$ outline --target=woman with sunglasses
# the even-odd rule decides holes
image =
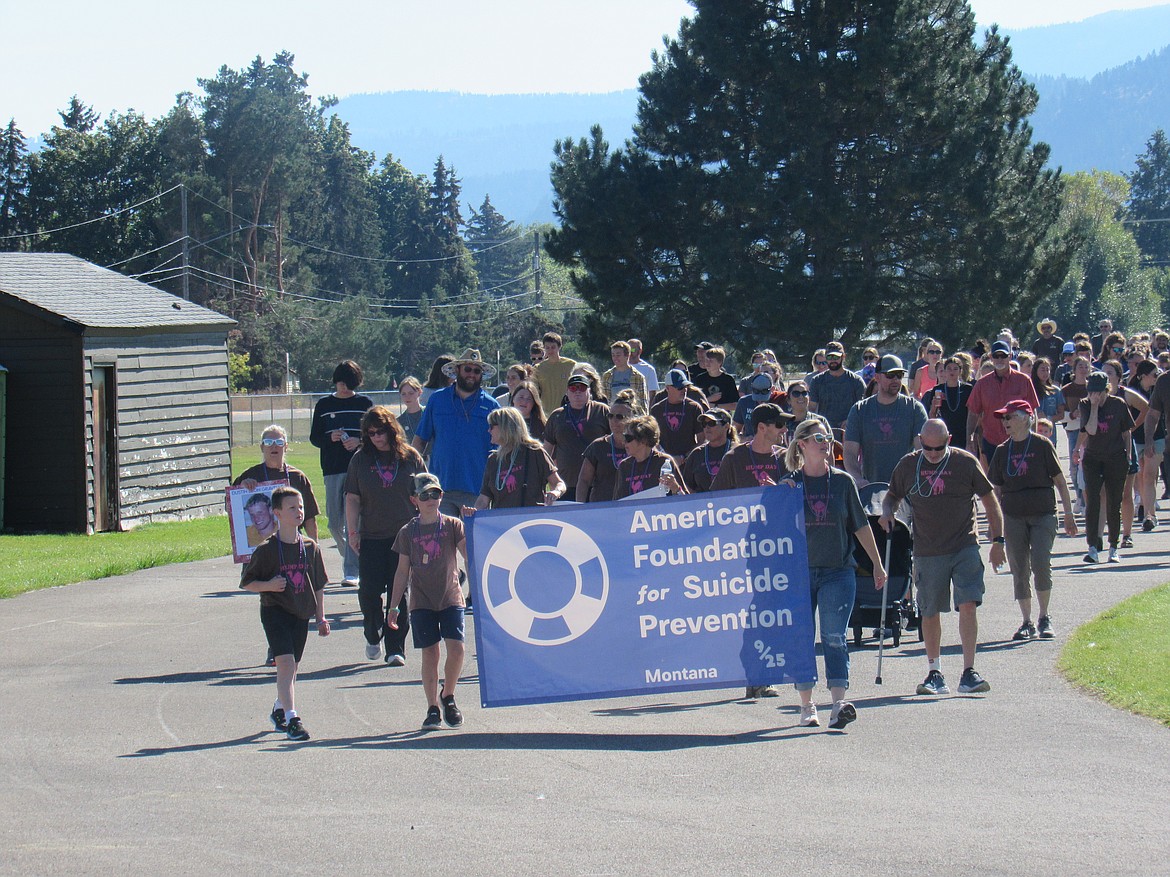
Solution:
[[[530,381],[523,381],[510,393],[508,402],[510,406],[515,408],[521,413],[531,437],[539,441],[544,441],[547,419],[542,407],[539,389],[535,383]]]
[[[663,476],[661,480],[673,494],[683,494],[709,492],[725,455],[737,442],[736,428],[727,412],[723,409],[713,408],[703,413],[698,419],[699,425],[703,428],[704,442],[689,453],[685,459],[681,471],[681,479],[671,475]]]
[[[359,568],[358,602],[363,616],[366,660],[376,660],[381,654],[380,640],[385,645],[385,662],[390,666],[403,666],[408,621],[394,629],[387,624],[386,613],[393,607],[383,605],[383,597],[389,601],[399,558],[392,545],[399,532],[415,515],[411,499],[415,474],[427,471],[419,452],[411,447],[391,410],[384,406],[375,406],[363,414],[361,425],[361,445],[350,461],[345,484],[345,507],[350,546],[358,556]],[[401,617],[406,618],[405,597],[398,606]]]
[[[815,351],[812,357],[811,362],[812,370],[803,377],[806,383],[819,374],[828,370],[828,362],[826,354],[826,349],[820,348]]]
[[[840,730],[857,718],[856,708],[844,699],[849,683],[849,654],[846,634],[855,599],[857,585],[853,555],[853,537],[857,538],[871,561],[875,588],[879,590],[884,586],[887,576],[853,478],[847,473],[832,466],[833,434],[819,418],[810,418],[799,425],[785,455],[785,465],[792,474],[780,482],[788,486],[802,485],[804,493],[804,513],[813,613],[819,615],[820,638],[825,662],[825,678],[833,699],[829,728]],[[801,702],[800,725],[807,727],[820,726],[817,709],[812,699],[814,683],[796,683]]]
[[[576,502],[588,502],[612,501],[618,473],[618,468],[628,455],[623,434],[626,423],[634,417],[645,413],[640,406],[637,394],[631,388],[620,391],[610,407],[608,420],[611,432],[594,440],[585,450],[575,492]]]
[[[1105,339],[1100,360],[1095,364],[1096,368],[1103,369],[1105,363],[1112,360],[1120,363],[1124,374],[1128,369],[1124,362],[1124,356],[1126,348],[1126,340],[1124,334],[1115,331],[1110,333]]]
[[[863,366],[859,372],[860,375],[867,386],[874,378],[876,374],[876,369],[881,356],[876,347],[866,347],[863,352],[862,357]]]
[[[573,502],[585,451],[591,442],[609,432],[608,405],[593,400],[590,381],[586,376],[575,374],[568,379],[567,394],[568,401],[549,415],[544,438],[544,449],[554,461],[561,476],[569,487],[564,498]]]
[[[523,417],[516,408],[499,408],[488,414],[487,422],[492,444],[497,446],[488,459],[481,490],[473,508],[464,510],[465,514],[476,510],[529,507],[551,505],[565,493],[565,486],[554,464],[539,442],[529,436]]]
[[[912,395],[921,401],[926,397],[941,380],[940,370],[943,351],[941,345],[933,339],[928,338],[923,342],[924,358],[923,364],[915,371],[912,381]]]
[[[282,426],[273,423],[263,431],[260,443],[262,462],[245,470],[232,482],[232,486],[242,487],[250,491],[255,489],[258,484],[277,482],[284,483],[300,492],[304,502],[305,517],[301,528],[313,541],[318,539],[318,529],[315,518],[320,512],[308,477],[300,470],[288,465],[285,460],[288,443],[287,434]]]
[[[638,415],[625,422],[623,433],[627,457],[619,464],[613,499],[618,500],[658,486],[662,467],[671,458],[657,448],[660,436],[659,426],[655,418],[648,415]]]
[[[784,397],[784,406],[792,415],[792,420],[787,422],[784,440],[785,445],[791,442],[797,426],[808,418],[818,416],[809,410],[810,393],[807,384],[801,379],[790,384]]]

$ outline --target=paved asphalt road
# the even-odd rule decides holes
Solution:
[[[978,666],[993,687],[987,696],[915,697],[926,664],[916,639],[887,654],[883,687],[874,685],[876,649],[854,653],[852,692],[860,718],[845,734],[798,728],[794,694],[750,704],[728,689],[672,696],[482,710],[471,659],[459,699],[467,717],[462,730],[422,735],[417,729],[425,711],[414,653],[402,670],[364,661],[355,589],[329,588],[327,611],[340,622],[327,640],[311,635],[297,691],[312,742],[294,745],[268,728],[273,672],[260,665],[264,649],[254,596],[236,591],[237,569],[227,560],[207,560],[0,600],[0,801],[3,874],[131,875],[208,874],[512,874],[1149,875],[1169,873],[1170,731],[1154,722],[1114,710],[1070,688],[1053,669],[1065,632],[1119,600],[1165,580],[1170,529],[1137,538],[1123,566],[1081,567],[1082,540],[1059,539],[1053,614],[1060,636],[1055,642],[1010,643],[1018,619],[1008,575],[989,577]],[[956,615],[944,624],[944,669],[952,686],[959,680]]]

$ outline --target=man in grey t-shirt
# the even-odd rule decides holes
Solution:
[[[895,466],[902,457],[920,446],[918,436],[927,419],[926,411],[918,400],[900,393],[905,371],[900,359],[892,354],[881,357],[876,375],[877,391],[874,395],[857,403],[849,411],[846,424],[844,447],[844,466],[861,487],[871,482],[888,482]]]
[[[821,415],[835,429],[842,428],[851,408],[864,397],[865,383],[858,374],[844,367],[844,350],[839,342],[830,342],[826,347],[827,370],[817,374],[808,381],[810,410]]]

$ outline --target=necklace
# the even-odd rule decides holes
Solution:
[[[269,470],[266,464],[262,462],[264,477],[264,481],[277,480],[282,476],[286,483],[289,479],[288,474],[288,468],[287,464],[283,464],[281,469],[276,470],[277,472],[277,478],[271,479],[269,477]]]
[[[307,556],[304,541],[298,531],[297,538],[297,543],[298,552],[297,556],[298,566],[302,570],[306,568],[306,562]],[[282,568],[286,565],[283,553],[283,542],[278,536],[277,540],[278,550],[278,560]]]
[[[515,468],[517,454],[520,449],[518,447],[511,452],[508,469],[505,473],[503,470],[503,455],[502,453],[497,456],[497,470],[495,478],[495,487],[498,493],[504,491],[511,492],[515,489],[516,481],[512,474]]]
[[[584,438],[584,422],[588,415],[588,406],[583,407],[580,414],[576,414],[571,405],[566,405],[565,410],[565,414],[566,420],[578,436]]]
[[[922,463],[924,459],[924,453],[919,453],[916,466],[915,483],[909,493],[926,497],[941,493],[944,486],[941,479],[951,454],[951,449],[949,444],[946,451],[938,466],[931,473],[922,474]],[[925,484],[926,492],[922,489]]]
[[[426,566],[433,560],[437,560],[441,550],[441,541],[443,530],[443,517],[440,513],[438,520],[438,528],[434,536],[425,542],[421,530],[421,516],[417,516],[413,519],[414,527],[414,537],[412,541],[412,565],[414,565],[413,554],[413,548],[418,547],[421,553],[418,565]]]
[[[1013,472],[1012,459],[1012,454],[1015,442],[1014,440],[1009,438],[1007,458],[1005,462],[1005,474],[1009,477],[1017,477],[1027,472],[1027,458],[1032,438],[1032,433],[1030,430],[1025,445]]]
[[[465,400],[461,398],[455,390],[452,390],[452,403],[456,410],[461,413],[464,419],[469,422],[471,418],[471,413],[475,408],[477,404],[477,400],[474,393]],[[471,403],[469,407],[468,402]]]
[[[620,458],[612,434],[608,438],[610,459],[614,469],[616,471],[622,462],[629,457],[628,453],[623,447]]]
[[[374,465],[380,479],[383,487],[387,488],[393,485],[397,475],[399,467],[399,462],[397,458],[394,458],[392,468],[383,467],[376,452],[374,458]]]
[[[725,442],[721,447],[722,451],[712,467],[709,453],[710,449],[709,442],[703,446],[704,452],[704,466],[709,476],[713,477],[718,474],[721,464],[722,459],[726,455],[729,444]]]
[[[962,397],[962,388],[961,384],[956,386],[955,400],[952,405],[950,394],[950,389],[949,385],[944,384],[944,399],[947,409],[952,413],[957,412],[960,406]]]
[[[748,450],[753,470],[758,483],[763,484],[763,479],[773,467],[778,471],[778,466],[774,465],[776,461],[774,455],[768,455],[769,462],[761,463],[757,462],[756,454],[752,448],[750,441],[746,445]]]

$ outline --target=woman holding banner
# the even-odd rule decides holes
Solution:
[[[853,479],[848,473],[832,467],[833,434],[820,418],[811,418],[800,423],[786,452],[785,463],[791,474],[782,483],[789,486],[802,485],[804,489],[804,505],[811,599],[814,613],[819,615],[820,634],[825,664],[825,677],[833,699],[829,728],[840,730],[857,718],[856,708],[844,699],[849,683],[849,657],[846,633],[857,590],[853,556],[853,537],[857,538],[872,562],[876,589],[884,586],[887,576]],[[816,706],[812,700],[813,683],[796,683],[801,702],[800,725],[808,727],[820,725]]]
[[[658,486],[661,470],[670,457],[657,448],[661,435],[656,419],[648,415],[640,415],[626,421],[623,433],[627,458],[619,464],[613,499],[618,500]]]
[[[551,459],[540,443],[529,435],[523,416],[516,408],[498,408],[488,415],[487,421],[492,443],[498,447],[488,458],[480,493],[473,508],[464,512],[492,508],[496,509],[530,507],[553,504],[565,491],[565,485]]]

